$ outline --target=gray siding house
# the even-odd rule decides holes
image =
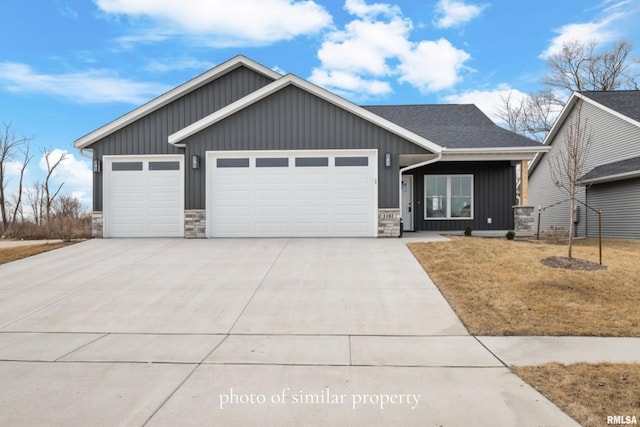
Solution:
[[[76,148],[93,153],[93,231],[95,237],[144,237],[153,236],[216,237],[357,236],[370,237],[399,235],[401,217],[406,230],[459,231],[470,225],[476,230],[506,230],[514,228],[516,166],[548,148],[494,125],[475,105],[358,106],[295,75],[283,75],[239,55],[73,142]]]
[[[640,91],[589,92],[585,91],[573,93],[543,144],[551,147],[549,154],[540,154],[534,159],[529,170],[529,200],[532,205],[543,208],[540,224],[541,232],[548,232],[555,226],[568,230],[570,220],[576,221],[576,236],[598,236],[598,219],[594,209],[601,209],[603,220],[603,236],[613,238],[640,238]],[[547,157],[557,151],[565,149],[563,139],[569,125],[576,116],[578,105],[581,105],[581,119],[592,135],[592,142],[587,156],[585,174],[581,178],[578,199],[593,209],[580,206],[576,216],[570,214],[566,195],[553,184]]]

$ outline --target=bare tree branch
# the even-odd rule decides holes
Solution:
[[[562,139],[562,144],[547,157],[553,183],[570,197],[570,219],[569,234],[568,257],[572,259],[572,249],[574,229],[573,214],[575,207],[579,179],[586,173],[586,163],[588,154],[592,144],[592,136],[591,129],[586,119],[582,118],[582,100],[578,100],[574,108],[574,116],[565,129]]]
[[[65,182],[61,183],[55,191],[52,191],[50,184],[50,180],[56,169],[67,157],[66,153],[61,153],[57,159],[52,159],[53,149],[50,148],[42,150],[47,169],[47,173],[43,185],[45,201],[45,211],[47,224],[50,224],[52,205]]]
[[[587,42],[576,40],[564,43],[560,51],[552,55],[547,62],[549,73],[541,78],[541,83],[547,87],[539,92],[530,94],[519,104],[508,98],[504,99],[499,115],[509,129],[513,131],[539,141],[543,140],[552,127],[555,115],[564,105],[569,91],[609,91],[623,88],[638,89],[638,79],[640,75],[640,67],[631,66],[640,63],[639,58],[628,58],[633,46],[629,41],[621,39],[609,50],[599,53],[597,43],[593,41]]]
[[[6,232],[12,221],[15,222],[15,214],[20,208],[22,187],[22,183],[27,164],[32,159],[29,155],[28,146],[30,139],[25,137],[17,138],[11,127],[11,123],[4,123],[2,132],[0,134],[0,217],[3,233]],[[9,205],[8,184],[10,180],[7,171],[7,167],[18,159],[20,153],[25,154],[20,168],[19,189],[19,193],[17,196],[17,202],[13,208],[8,211]]]

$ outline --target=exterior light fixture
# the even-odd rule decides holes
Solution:
[[[93,172],[96,173],[100,173],[101,171],[101,160],[99,159],[93,159]]]
[[[196,170],[200,168],[200,158],[198,155],[194,154],[193,156],[192,154],[192,169]]]
[[[390,152],[386,152],[385,155],[385,167],[391,167],[392,161],[391,154]]]

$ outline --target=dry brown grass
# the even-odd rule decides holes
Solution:
[[[582,363],[565,366],[557,363],[551,363],[545,365],[533,367],[513,367],[512,370],[525,381],[530,384],[562,410],[585,427],[593,427],[607,425],[607,416],[619,415],[640,417],[640,364],[588,364]]]
[[[640,242],[608,240],[604,242],[603,261],[608,270],[586,272],[551,268],[542,265],[539,260],[546,257],[566,255],[566,247],[544,242],[513,241],[470,237],[458,237],[449,242],[408,244],[410,248],[472,335],[509,335],[640,336],[640,317],[637,312],[640,301]],[[598,262],[597,241],[582,241],[576,243],[573,256]]]
[[[0,264],[2,264],[14,261],[31,256],[63,247],[71,243],[51,243],[47,244],[32,245],[0,249]]]

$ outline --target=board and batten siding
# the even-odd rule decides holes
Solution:
[[[612,238],[625,238],[640,239],[640,178],[630,179],[631,180],[618,181],[593,185],[587,189],[587,203],[595,209],[602,209],[602,227],[603,237]],[[598,237],[598,218],[595,212],[589,210],[587,219],[588,237]]]
[[[514,219],[512,206],[516,204],[515,184],[516,180],[515,166],[511,166],[511,162],[497,161],[493,162],[442,162],[426,166],[407,173],[414,176],[414,199],[412,203],[414,210],[414,228],[418,230],[439,231],[459,231],[470,225],[474,230],[512,230],[514,226]],[[424,175],[473,175],[473,219],[448,220],[438,219],[425,220],[424,209],[425,200]],[[491,225],[487,222],[491,217]]]
[[[221,121],[216,123],[184,140],[187,158],[195,154],[205,160],[207,151],[305,150],[378,149],[378,208],[399,208],[399,173],[398,154],[420,154],[428,152],[416,145],[308,92],[294,86],[288,86]],[[188,167],[186,171],[187,209],[204,209],[206,204],[206,165],[202,164],[199,170],[194,170]],[[392,167],[384,167],[384,152],[392,152]]]
[[[592,143],[586,162],[585,173],[597,166],[627,159],[633,157],[640,156],[640,128],[588,102],[583,102],[582,116],[590,128],[592,135]],[[565,148],[563,140],[567,127],[575,117],[575,106],[552,142],[552,148],[550,152],[544,155],[529,178],[529,204],[536,207],[546,207],[562,201],[568,198],[567,194],[555,186],[552,180],[547,158],[554,153]],[[544,210],[541,215],[540,227],[542,232],[549,232],[549,226],[561,226],[568,231],[571,218],[569,201]],[[580,205],[579,221],[577,225],[577,236],[585,236],[586,232],[587,214],[585,207]],[[580,187],[578,191],[578,200],[586,202],[585,188]]]
[[[94,159],[101,159],[105,155],[179,154],[184,153],[184,149],[178,148],[168,143],[168,136],[185,127],[205,117],[254,91],[271,83],[272,79],[245,67],[241,66],[147,115],[108,136],[92,145]],[[101,212],[103,195],[102,188],[102,179],[93,179],[93,209]],[[189,159],[185,159],[185,165],[190,166]]]

